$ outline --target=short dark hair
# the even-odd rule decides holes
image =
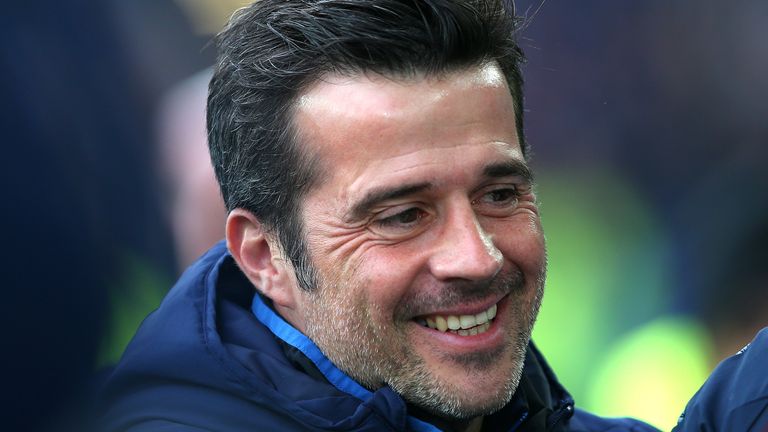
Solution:
[[[260,0],[235,13],[226,27],[216,38],[219,54],[209,91],[207,110],[208,143],[214,168],[227,209],[243,208],[253,213],[266,228],[274,231],[284,253],[294,266],[301,287],[310,290],[316,283],[308,258],[300,213],[300,198],[322,177],[317,158],[302,150],[293,125],[293,106],[302,91],[326,74],[357,74],[371,72],[393,77],[407,77],[419,74],[436,75],[496,61],[504,73],[514,101],[517,132],[524,155],[528,153],[523,132],[523,103],[520,67],[524,57],[514,39],[519,26],[513,10],[492,0]]]

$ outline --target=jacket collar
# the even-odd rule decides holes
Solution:
[[[367,404],[375,400],[375,394],[362,386],[334,365],[309,338],[289,324],[272,309],[258,293],[253,297],[252,310],[257,319],[263,324],[278,338],[284,343],[295,348],[310,360],[330,384],[339,390],[352,396]],[[410,430],[421,432],[438,432],[441,431],[430,424],[409,415],[406,420]],[[389,393],[395,393],[388,389]]]

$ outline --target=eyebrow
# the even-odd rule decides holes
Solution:
[[[528,166],[522,161],[514,159],[511,159],[503,162],[495,163],[486,166],[483,170],[483,176],[490,178],[510,177],[512,176],[521,177],[524,182],[533,183],[534,179],[534,175]]]

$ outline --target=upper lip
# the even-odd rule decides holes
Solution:
[[[464,315],[475,315],[488,309],[493,305],[501,301],[507,294],[497,295],[481,302],[477,302],[469,304],[461,304],[454,307],[432,311],[418,315],[417,318],[438,315],[444,316],[453,315],[457,316]]]

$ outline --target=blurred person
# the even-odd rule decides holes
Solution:
[[[164,181],[167,185],[167,210],[173,235],[174,247],[178,269],[185,269],[203,253],[223,237],[226,212],[211,164],[206,142],[205,109],[208,83],[213,72],[207,68],[178,84],[161,100],[158,118],[161,172],[165,173]]]
[[[764,265],[768,256],[768,224],[763,218],[754,222],[740,240],[734,241],[730,251],[720,251],[722,265],[711,273],[711,279],[703,291],[706,298],[701,320],[709,326],[718,359],[730,352],[739,351],[722,361],[688,404],[678,421],[675,432],[710,430],[722,431],[739,430],[761,432],[768,431],[768,352],[768,328],[764,328],[768,309],[768,272]],[[756,337],[743,348],[739,348],[756,333]]]
[[[17,3],[4,7],[0,19],[0,125],[3,139],[3,155],[0,159],[0,183],[3,189],[3,255],[2,262],[3,300],[2,327],[4,331],[3,358],[2,429],[11,431],[80,430],[95,382],[94,371],[108,315],[108,284],[117,267],[107,222],[110,218],[104,201],[108,195],[103,188],[97,148],[107,143],[116,147],[129,143],[136,137],[137,125],[131,122],[131,98],[113,99],[110,89],[123,88],[127,80],[114,36],[108,29],[108,15],[101,5],[87,3],[63,6],[58,2]],[[85,29],[82,20],[91,24]]]
[[[95,383],[93,374],[107,316],[107,276],[114,268],[114,261],[104,248],[104,233],[98,221],[100,212],[85,173],[93,169],[83,151],[81,133],[93,133],[81,112],[73,111],[66,101],[37,91],[31,81],[26,81],[16,74],[31,65],[14,55],[12,68],[3,68],[0,83],[0,128],[3,138],[3,156],[0,160],[0,181],[3,199],[2,228],[3,249],[2,258],[3,302],[4,310],[0,322],[4,330],[3,355],[2,428],[11,431],[61,430],[80,424],[85,418],[91,390]],[[10,52],[4,49],[0,57],[6,66]],[[9,39],[1,38],[6,49]],[[8,33],[6,26],[0,34]]]
[[[111,2],[88,0],[61,2],[45,0],[38,2],[14,2],[4,6],[0,19],[0,116],[4,152],[0,162],[0,182],[3,188],[3,247],[4,327],[2,429],[11,431],[66,430],[80,431],[85,428],[90,400],[101,378],[96,370],[112,340],[116,292],[129,298],[134,290],[153,288],[134,283],[133,268],[165,270],[170,248],[164,247],[165,231],[154,195],[149,115],[149,84],[140,80],[121,31],[128,20],[117,16]],[[173,75],[172,58],[166,57],[166,76]],[[151,2],[154,7],[173,2]]]
[[[757,335],[753,341],[734,355],[721,362],[701,388],[688,403],[672,432],[722,431],[768,432],[768,374],[765,369],[768,362],[768,328],[764,328]]]
[[[599,418],[578,409],[529,338],[543,293],[546,257],[522,121],[522,53],[514,41],[517,21],[492,1],[283,1],[261,0],[236,15],[218,38],[219,56],[208,97],[208,138],[213,164],[227,208],[226,244],[220,242],[187,270],[156,312],[147,317],[111,377],[105,392],[107,428],[114,430],[474,430],[655,430],[636,420]]]
[[[175,221],[167,213],[168,203],[176,202],[168,192],[172,185],[166,183],[163,146],[165,136],[157,133],[164,123],[159,113],[166,113],[167,98],[179,81],[213,62],[214,49],[202,49],[211,37],[193,32],[195,26],[181,3],[173,0],[143,0],[127,2],[116,0],[96,1],[105,14],[111,38],[116,39],[114,53],[123,66],[118,76],[126,83],[103,93],[110,96],[110,105],[126,101],[121,108],[111,110],[125,117],[125,122],[132,124],[133,132],[124,134],[125,139],[94,147],[93,152],[100,165],[99,180],[111,194],[105,194],[102,205],[114,211],[105,221],[119,265],[109,284],[110,309],[107,327],[99,355],[99,365],[107,367],[116,363],[142,319],[159,304],[169,285],[179,272],[176,245]],[[182,161],[186,160],[184,153],[178,152],[172,155]],[[107,81],[108,73],[99,81]]]
[[[720,266],[707,272],[708,280],[703,286],[702,305],[699,319],[706,324],[712,337],[715,350],[715,363],[737,352],[746,344],[765,326],[768,319],[768,271],[764,264],[768,259],[768,215],[756,213],[752,223],[746,224],[742,230],[741,238],[733,239],[731,245],[718,251],[720,256]]]

